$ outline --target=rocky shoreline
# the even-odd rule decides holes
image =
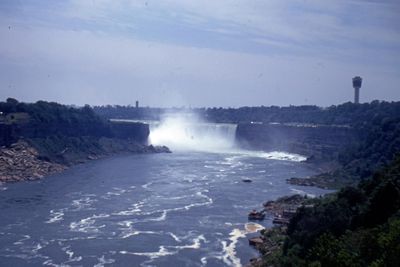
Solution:
[[[4,147],[0,148],[0,182],[13,182],[25,180],[36,180],[48,175],[60,172],[66,169],[67,167],[61,164],[46,161],[39,158],[39,154],[37,150],[24,141],[19,141],[13,144],[9,147]]]
[[[78,157],[74,157],[68,156],[68,147],[59,153],[64,155],[62,163],[52,161],[45,157],[32,145],[28,141],[22,140],[10,145],[9,147],[0,147],[0,183],[37,180],[50,175],[64,171],[70,166],[71,166],[91,160],[102,158],[116,154],[125,152],[130,153],[169,153],[171,152],[167,147],[163,146],[142,145],[135,143],[123,142],[120,140],[106,139],[101,142],[102,151],[95,153],[81,151]]]
[[[283,247],[287,229],[287,225],[299,207],[312,207],[312,200],[306,196],[295,194],[297,195],[285,196],[273,201],[268,201],[264,203],[262,212],[264,212],[271,217],[273,217],[274,226],[260,231],[260,236],[254,237],[249,239],[249,244],[257,249],[260,253],[260,257],[251,259],[247,267],[274,266],[274,263],[277,262]]]
[[[336,178],[341,176],[339,174],[332,172],[327,172],[308,177],[303,178],[301,177],[293,177],[286,180],[287,183],[289,184],[301,186],[311,186],[320,188],[325,189],[338,189],[343,187],[346,186],[352,185],[353,180],[340,179]]]

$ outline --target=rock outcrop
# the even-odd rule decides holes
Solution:
[[[55,153],[52,151],[44,151],[44,149],[49,143],[39,145],[40,152],[33,146],[29,142],[21,140],[7,147],[0,147],[0,182],[13,182],[25,180],[34,180],[42,178],[45,176],[60,172],[73,165],[85,162],[89,160],[93,160],[119,153],[129,152],[130,153],[172,153],[167,147],[161,146],[143,145],[128,139],[102,138],[98,140],[96,145],[97,149],[90,148],[83,146],[73,147],[69,146],[70,143],[64,142],[62,150]]]
[[[59,164],[46,161],[39,158],[39,154],[37,150],[24,141],[19,141],[7,148],[2,146],[0,149],[0,182],[12,182],[24,180],[36,180],[48,175],[63,171],[66,167],[66,166]]]

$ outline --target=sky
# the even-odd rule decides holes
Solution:
[[[354,100],[351,78],[358,75],[364,78],[360,94],[360,102],[369,102],[373,100],[400,101],[400,1],[356,0],[217,0],[158,0],[87,0],[52,1],[48,0],[0,0],[0,100],[12,97],[25,102],[42,100],[79,105],[103,105],[107,104],[132,105],[138,100],[141,106],[162,107],[218,107],[311,105],[326,106],[335,105]]]

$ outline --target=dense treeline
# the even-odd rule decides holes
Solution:
[[[212,121],[231,122],[247,122],[251,121],[268,122],[276,122],[287,123],[291,122],[336,125],[348,124],[349,125],[359,125],[372,119],[380,120],[386,117],[400,117],[400,102],[387,102],[374,100],[372,103],[356,104],[350,102],[335,106],[331,106],[327,108],[323,108],[315,106],[300,106],[278,107],[274,106],[268,107],[244,107],[236,109],[228,109],[214,108],[205,110],[206,117]]]
[[[287,232],[287,237],[279,263],[283,266],[399,266],[400,262],[400,156],[398,156],[389,167],[380,172],[375,173],[371,178],[361,183],[356,187],[350,187],[344,188],[334,195],[316,201],[313,207],[299,209],[295,216],[290,222]],[[270,259],[266,258],[266,263]]]
[[[93,109],[96,113],[102,117],[109,119],[121,119],[144,120],[159,120],[164,113],[168,111],[175,112],[183,111],[180,109],[164,109],[160,108],[140,107],[125,106],[117,105],[114,106],[108,105],[104,106],[94,106]]]
[[[343,168],[337,175],[342,175],[346,174],[358,177],[364,179],[371,175],[376,170],[388,165],[394,158],[396,154],[400,153],[400,116],[395,117],[384,117],[379,120],[373,120],[365,122],[365,124],[361,129],[362,134],[358,142],[347,148],[343,149],[338,158]]]
[[[40,158],[48,161],[66,164],[72,164],[85,159],[89,155],[93,157],[119,151],[141,151],[145,152],[149,130],[148,125],[131,123],[127,124],[121,123],[112,123],[96,114],[92,108],[87,105],[83,107],[71,107],[52,102],[39,101],[35,103],[23,103],[9,97],[5,102],[0,102],[0,146],[8,146],[16,142],[22,138],[38,150],[40,154]]]
[[[135,119],[159,119],[164,113],[173,112],[195,112],[211,122],[225,122],[229,123],[252,122],[290,122],[303,123],[326,124],[330,125],[335,124],[341,124],[358,125],[371,120],[379,121],[385,118],[400,117],[400,102],[388,102],[375,100],[370,103],[358,104],[354,104],[349,102],[340,105],[323,108],[315,106],[291,106],[285,107],[271,106],[231,108],[173,108],[169,109],[153,108],[139,108],[128,106],[95,106],[94,109],[96,113],[106,118]]]
[[[1,122],[7,125],[13,125],[14,134],[18,134],[29,137],[42,137],[50,135],[85,136],[110,136],[110,130],[107,122],[96,114],[89,105],[79,108],[71,107],[52,102],[39,101],[35,103],[23,103],[9,97],[6,102],[0,102]]]

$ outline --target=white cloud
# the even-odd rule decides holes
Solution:
[[[2,98],[12,95],[27,100],[47,99],[70,103],[85,103],[100,104],[113,103],[132,104],[135,99],[153,106],[167,105],[218,106],[312,104],[330,105],[350,100],[352,92],[349,80],[354,74],[366,77],[362,92],[363,100],[382,99],[400,99],[400,93],[396,86],[400,80],[399,43],[398,18],[393,15],[395,9],[391,6],[354,1],[192,1],[167,0],[163,1],[74,1],[50,10],[37,10],[37,16],[29,17],[36,7],[29,7],[24,17],[12,16],[0,18],[1,25],[13,25],[12,31],[6,28],[0,29],[0,36],[5,36],[0,45],[0,87],[7,88],[0,94]],[[167,40],[160,34],[164,29],[178,35]],[[181,27],[190,30],[188,35],[178,34]],[[214,40],[214,34],[225,38],[221,43]],[[157,29],[143,37],[146,30],[153,27]],[[359,15],[352,16],[353,8],[359,9]],[[381,95],[374,89],[379,86]]]
[[[398,16],[399,4],[395,2],[343,1],[322,1],[310,0],[306,1],[258,0],[253,1],[241,0],[198,1],[194,0],[166,0],[162,1],[146,0],[136,1],[132,0],[116,1],[107,0],[92,2],[74,0],[67,13],[91,21],[105,22],[123,25],[129,24],[129,20],[141,16],[144,21],[136,22],[130,24],[135,27],[135,23],[144,23],[140,26],[145,27],[150,20],[172,21],[190,26],[195,31],[207,31],[217,33],[224,36],[234,42],[238,39],[242,42],[248,42],[242,46],[251,52],[254,39],[258,45],[260,40],[268,40],[275,45],[281,44],[281,48],[286,49],[291,53],[290,47],[301,45],[310,52],[320,53],[322,57],[328,50],[330,54],[336,50],[349,50],[354,57],[360,49],[369,52],[380,50],[381,57],[393,58],[393,51],[397,52],[400,48],[400,20]],[[176,42],[184,44],[186,40],[182,36],[174,38]],[[363,57],[364,52],[358,57]],[[266,48],[264,52],[270,51]]]
[[[384,76],[384,69],[376,66],[363,66],[357,63],[351,64],[311,57],[275,55],[270,56],[173,45],[98,34],[90,32],[40,29],[31,30],[15,29],[12,36],[0,44],[0,57],[12,62],[12,75],[8,75],[8,71],[1,67],[0,84],[4,89],[10,85],[10,77],[20,77],[11,81],[13,92],[19,94],[15,97],[24,99],[29,96],[35,100],[42,98],[64,102],[82,104],[86,103],[97,104],[115,103],[132,104],[135,99],[139,99],[142,103],[154,106],[184,105],[199,106],[219,106],[307,104],[317,103],[325,105],[342,102],[351,99],[350,79],[354,74],[367,75],[366,83],[378,84],[386,80],[390,83],[382,90],[388,99],[400,97],[393,89],[396,82],[400,82],[395,73]],[[371,95],[363,91],[363,98],[371,100]],[[20,47],[14,45],[16,41],[28,45]],[[8,92],[2,92],[4,98]],[[4,29],[0,34],[5,35]]]

